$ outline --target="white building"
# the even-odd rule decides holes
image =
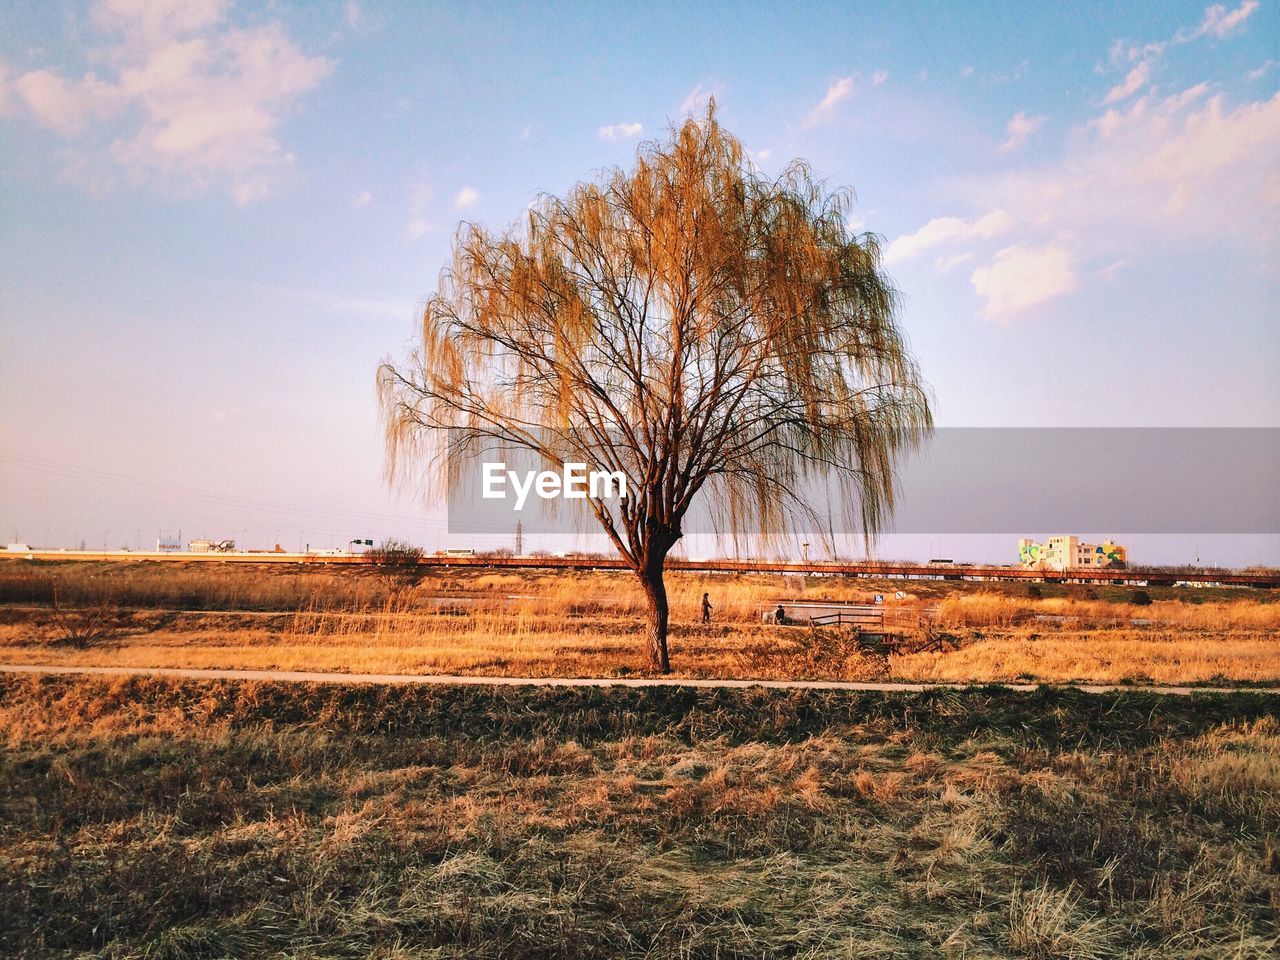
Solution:
[[[1065,570],[1076,569],[1097,569],[1111,567],[1125,567],[1127,560],[1125,547],[1115,543],[1109,539],[1100,544],[1090,544],[1082,542],[1079,537],[1072,535],[1052,536],[1043,544],[1027,539],[1019,540],[1019,555],[1023,567],[1038,569]]]

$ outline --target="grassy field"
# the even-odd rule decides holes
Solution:
[[[202,565],[37,563],[0,562],[0,662],[25,663],[541,676],[625,676],[643,673],[642,636],[643,598],[631,576],[607,573],[437,571],[412,588],[364,570],[256,569]],[[672,573],[669,577],[673,611],[672,656],[677,676],[932,681],[1002,681],[1263,684],[1280,682],[1280,605],[1269,591],[1151,587],[1149,605],[1136,606],[1134,588],[1042,585],[1029,597],[1027,585]],[[941,652],[893,653],[864,649],[844,631],[777,627],[761,623],[761,613],[782,601],[869,600],[884,593],[890,612],[946,640]],[[716,622],[707,627],[695,622],[702,591],[713,597]],[[74,635],[88,620],[101,623],[87,640]]]
[[[957,692],[907,696],[774,691],[435,689],[5,677],[0,688],[0,954],[30,957],[470,957],[483,958],[1048,957],[1257,958],[1275,956],[1280,895],[1280,699],[1262,694],[1202,695],[1192,699],[1136,694]]]

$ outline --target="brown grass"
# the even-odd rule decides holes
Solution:
[[[642,673],[642,595],[632,577],[608,573],[436,571],[417,588],[390,596],[379,579],[360,570],[326,572],[167,567],[157,564],[37,565],[0,563],[0,633],[0,662],[23,663],[539,676],[624,676]],[[1117,587],[1094,600],[1081,590],[1035,599],[983,584],[924,582],[879,583],[828,578],[721,576],[674,573],[669,580],[675,622],[671,642],[677,677],[987,681],[1215,683],[1274,683],[1280,681],[1280,604],[1258,591],[1153,591],[1155,603],[1141,607],[1126,603]],[[941,652],[889,655],[864,647],[850,632],[764,625],[760,615],[781,601],[868,600],[876,591],[889,597],[886,609],[908,621],[925,617],[948,642]],[[81,648],[58,642],[57,618],[39,598],[51,577],[62,596],[98,609],[109,600],[125,613],[110,639]],[[711,592],[717,620],[707,628],[695,622],[702,591]]]
[[[0,689],[0,953],[11,956],[585,958],[909,957],[1270,958],[1279,944],[1274,914],[1280,902],[1280,728],[1274,696],[1092,697],[1069,691],[993,697],[980,693],[889,696],[750,691],[413,689],[237,683],[5,678]]]
[[[1256,596],[1248,593],[1234,600],[1193,603],[1178,599],[1156,601],[1147,606],[1071,597],[1057,597],[1034,600],[987,592],[979,592],[945,597],[938,606],[937,617],[939,625],[945,628],[996,626],[1002,627],[1060,619],[1078,627],[1126,627],[1137,621],[1152,625],[1211,631],[1238,630],[1280,630],[1280,604],[1258,601]]]

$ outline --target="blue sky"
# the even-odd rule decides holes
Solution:
[[[1128,5],[970,4],[469,4],[152,2],[117,0],[67,6],[29,1],[0,13],[0,532],[36,543],[149,543],[160,529],[294,546],[394,534],[442,546],[441,514],[385,487],[372,377],[378,360],[410,342],[415,304],[432,291],[460,219],[503,225],[519,217],[531,199],[633,158],[637,144],[716,96],[722,122],[742,139],[766,174],[801,156],[831,183],[857,190],[857,222],[885,237],[888,268],[906,296],[902,320],[934,391],[939,424],[961,426],[1280,426],[1280,242],[1280,5],[1273,0]],[[1222,541],[1207,558],[1233,563],[1280,559],[1274,542]],[[979,558],[1007,560],[998,544],[973,546]]]

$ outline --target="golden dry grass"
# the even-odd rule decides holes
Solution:
[[[12,605],[0,608],[0,662],[21,663],[538,676],[616,676],[642,673],[643,596],[632,577],[616,573],[437,571],[415,588],[388,594],[384,583],[362,571],[330,573],[163,568],[156,564],[50,570],[0,565],[0,594]],[[822,578],[672,574],[669,578],[673,612],[672,654],[676,677],[811,679],[888,679],[960,682],[1002,681],[1207,683],[1280,681],[1280,606],[1268,594],[1245,591],[1159,591],[1147,607],[1124,602],[1133,592],[1113,588],[1097,599],[1088,590],[1061,588],[1057,594],[1036,599],[979,583],[875,582]],[[868,601],[875,592],[887,595],[889,612],[927,619],[950,640],[943,652],[888,655],[862,649],[846,633],[762,625],[761,614],[781,601]],[[100,642],[79,647],[59,642],[58,626],[36,588],[56,576],[61,595],[87,602],[104,595],[127,611],[126,623]],[[713,596],[716,622],[707,628],[697,623],[698,600],[705,590]]]
[[[911,654],[892,660],[893,673],[901,678],[922,681],[1044,681],[1149,682],[1168,684],[1216,682],[1274,683],[1280,680],[1280,638],[1273,632],[1254,630],[1212,631],[1154,629],[1150,630],[1069,630],[1045,632],[1012,631],[976,638],[949,652]]]
[[[0,677],[0,954],[19,957],[377,957],[744,960],[762,957],[1077,957],[1191,960],[1274,957],[1280,899],[1280,737],[1274,696],[1089,696],[1074,691],[934,693],[914,696],[776,691],[409,689],[331,685]]]
[[[1155,625],[1206,631],[1241,630],[1280,630],[1280,603],[1258,602],[1254,596],[1247,593],[1230,601],[1188,602],[1181,600],[1156,600],[1145,606],[1074,597],[1019,598],[990,591],[947,596],[938,604],[937,621],[943,628],[995,626],[1009,626],[1058,618],[1078,626],[1127,626],[1136,620]]]

